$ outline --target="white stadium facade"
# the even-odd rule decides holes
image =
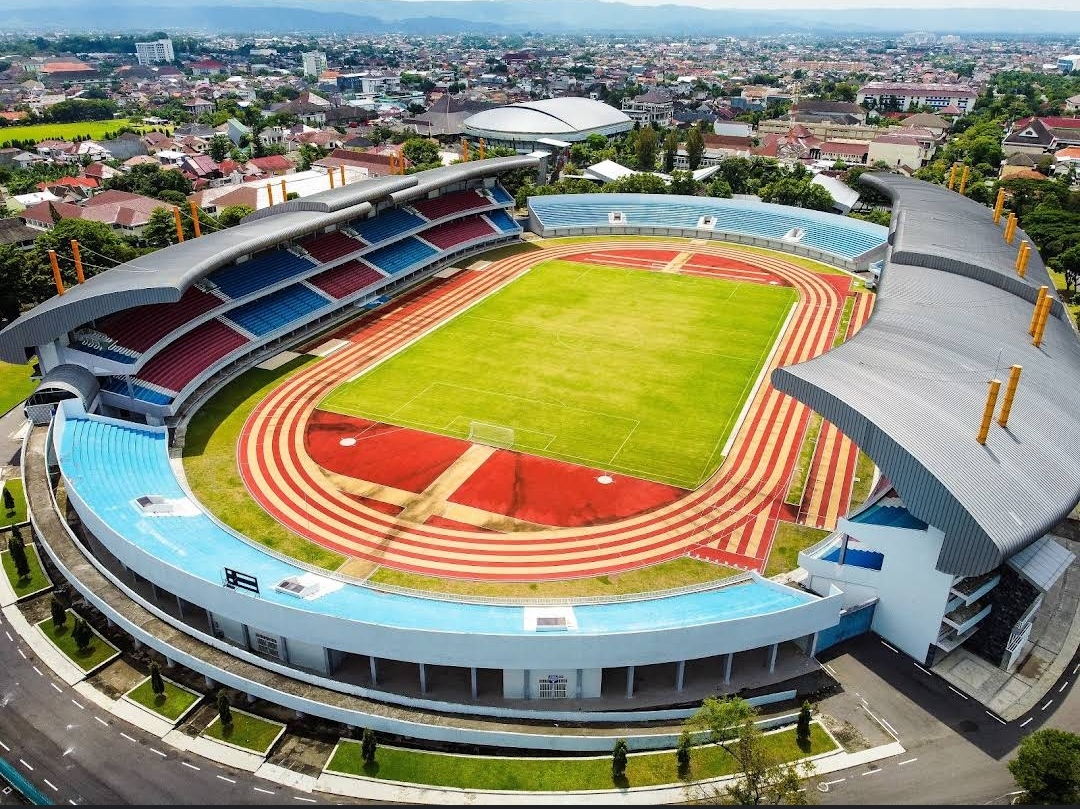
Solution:
[[[553,141],[572,144],[586,140],[591,135],[597,134],[612,138],[633,129],[633,121],[623,112],[602,102],[586,98],[566,97],[518,103],[476,113],[465,120],[463,126],[464,136],[475,141],[483,139],[486,145],[510,148],[521,154],[550,150]]]

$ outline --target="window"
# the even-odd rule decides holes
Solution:
[[[258,653],[270,656],[277,658],[280,657],[278,638],[269,636],[254,632],[255,648]]]
[[[565,676],[559,675],[549,675],[540,679],[538,685],[538,699],[565,699],[567,696],[567,680]]]

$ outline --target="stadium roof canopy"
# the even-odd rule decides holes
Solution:
[[[118,311],[142,305],[176,302],[193,283],[239,258],[311,234],[330,225],[367,216],[376,205],[391,199],[396,203],[424,196],[443,187],[519,169],[535,167],[539,161],[536,157],[514,156],[471,161],[404,176],[391,176],[357,182],[265,208],[247,217],[241,224],[173,245],[113,267],[49,299],[17,318],[0,332],[0,359],[15,363],[26,362],[26,349],[49,343],[77,327]]]
[[[887,173],[866,173],[859,181],[892,198],[892,233],[875,306],[870,321],[847,342],[810,361],[774,370],[772,384],[824,415],[868,454],[900,493],[913,516],[945,532],[936,567],[951,574],[976,575],[993,569],[1052,530],[1080,501],[1080,397],[1075,396],[1075,380],[1080,377],[1080,340],[1065,308],[1055,297],[1041,346],[1035,347],[1028,331],[1040,285],[1055,289],[1037,252],[1033,251],[1024,279],[1014,269],[1018,245],[1026,235],[1018,230],[1012,245],[1006,243],[988,208],[939,186]],[[985,445],[977,440],[991,378],[1003,381],[994,419]],[[997,423],[1011,365],[1023,368],[1006,428]]]
[[[565,97],[518,103],[476,113],[464,121],[465,134],[508,140],[535,139],[554,135],[568,141],[581,140],[593,133],[609,135],[631,130],[633,121],[622,111],[600,101],[577,97]]]

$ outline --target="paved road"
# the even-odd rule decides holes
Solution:
[[[836,673],[846,692],[865,699],[869,710],[893,729],[908,752],[904,755],[814,780],[829,782],[828,791],[817,796],[822,804],[946,804],[950,805],[1007,804],[1016,787],[1007,766],[1022,736],[1045,725],[1075,731],[1080,725],[1080,700],[1072,686],[1080,673],[1080,656],[1074,661],[1035,710],[1008,725],[988,713],[982,705],[953,691],[945,681],[917,666],[908,656],[893,651],[875,635],[865,635],[822,655],[821,661]]]
[[[158,805],[181,804],[299,804],[311,802],[326,803],[326,796],[312,795],[181,752],[89,703],[68,686],[51,676],[49,669],[38,661],[4,619],[0,621],[0,754],[57,804],[131,804]]]

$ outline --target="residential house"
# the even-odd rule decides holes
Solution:
[[[113,159],[122,162],[137,155],[146,155],[148,151],[146,144],[141,136],[131,133],[125,133],[116,138],[105,141],[101,144],[106,150],[108,154],[107,159]]]
[[[253,158],[247,161],[245,168],[248,174],[254,174],[261,177],[270,176],[281,176],[293,173],[297,170],[295,164],[287,158],[281,155],[271,155],[263,157]]]
[[[40,230],[30,227],[19,217],[8,217],[0,219],[0,245],[14,245],[24,250],[28,250],[34,246],[35,240],[40,234]]]
[[[1022,151],[1031,154],[1043,154],[1055,152],[1062,148],[1080,145],[1080,118],[1060,117],[1038,117],[1021,119],[1015,123],[1012,131],[1007,134],[1002,143],[1003,150],[1007,156],[1013,153]]]
[[[196,117],[205,114],[213,112],[215,106],[213,101],[200,98],[193,98],[183,102],[183,106],[188,113]]]
[[[27,208],[19,215],[28,226],[44,230],[52,229],[56,218],[73,218],[103,222],[123,236],[140,237],[153,211],[158,208],[170,208],[170,204],[152,198],[117,190],[106,190],[88,199],[81,206],[59,201],[46,201]]]
[[[635,122],[643,126],[654,124],[665,127],[670,125],[674,112],[674,103],[671,94],[659,88],[655,88],[631,99],[624,99],[622,105],[622,111]]]
[[[892,167],[915,170],[928,164],[936,147],[934,138],[924,134],[920,135],[915,128],[899,131],[877,137],[869,143],[867,158],[869,164],[883,162]]]
[[[251,133],[251,129],[246,125],[234,118],[230,118],[220,127],[218,127],[218,132],[225,133],[235,145],[240,145],[243,139],[250,139]]]
[[[58,139],[44,139],[35,145],[35,151],[42,157],[58,163],[73,163],[78,161],[78,144]]]
[[[801,99],[794,102],[788,112],[788,119],[794,121],[802,120],[797,116],[807,115],[819,120],[832,119],[842,123],[853,123],[866,124],[866,109],[852,102],[833,101],[816,99]]]
[[[818,159],[833,161],[839,161],[849,165],[856,164],[866,164],[870,146],[865,142],[824,141],[818,148]]]
[[[325,170],[337,170],[341,165],[364,172],[365,176],[374,178],[390,175],[390,151],[381,152],[377,150],[357,151],[350,149],[335,149],[328,155],[312,164],[312,168],[321,168]],[[410,164],[406,157],[406,168]]]
[[[219,61],[212,59],[205,59],[192,63],[189,66],[194,76],[207,76],[212,75],[226,71],[226,65]]]

